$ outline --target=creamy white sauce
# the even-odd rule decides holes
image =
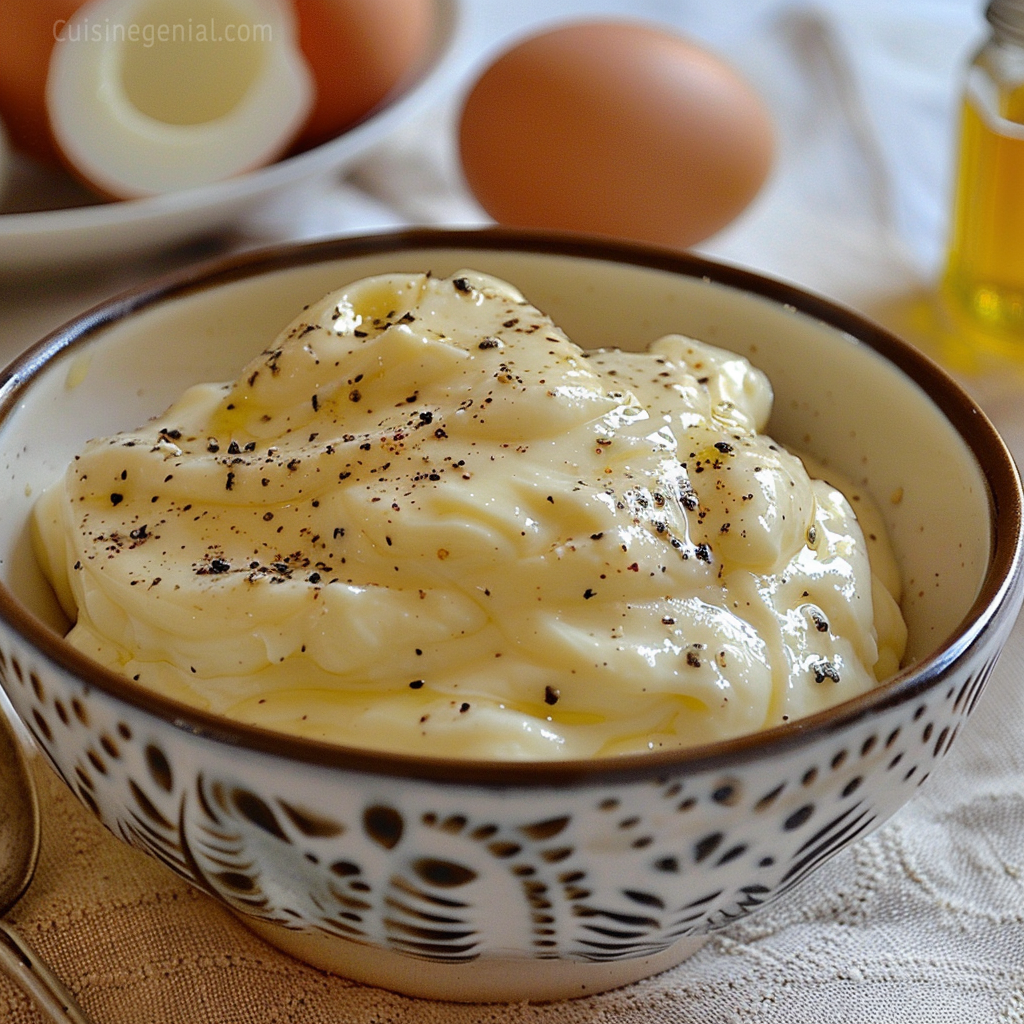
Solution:
[[[867,690],[897,669],[905,641],[896,573],[878,523],[869,546],[846,497],[763,433],[773,398],[768,380],[741,357],[681,336],[665,336],[645,354],[582,350],[506,283],[467,270],[446,280],[414,273],[366,279],[331,294],[308,309],[232,383],[198,385],[147,426],[90,443],[35,508],[39,558],[72,621],[71,642],[104,664],[191,705],[269,728],[365,747],[449,756],[511,758],[591,757],[680,746],[744,734],[811,713]]]

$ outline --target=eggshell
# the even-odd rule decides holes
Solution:
[[[298,148],[309,148],[336,136],[371,112],[412,70],[429,46],[434,24],[434,0],[293,0],[299,23],[299,44],[313,74],[317,93],[313,111],[298,141]]]
[[[58,155],[49,131],[45,105],[45,86],[51,53],[62,27],[82,5],[85,0],[2,0],[3,11],[0,15],[0,115],[6,125],[10,142],[12,146],[38,159],[57,163]]]
[[[677,247],[688,247],[722,229],[750,203],[770,172],[774,147],[773,122],[765,103],[747,82],[723,60],[693,42],[650,25],[627,21],[589,21],[563,25],[522,41],[497,58],[479,77],[465,99],[459,126],[459,147],[466,181],[482,206],[495,220],[512,225],[604,234]]]

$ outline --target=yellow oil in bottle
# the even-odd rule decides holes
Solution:
[[[1010,342],[1024,346],[1024,85],[1000,89],[978,68],[972,68],[963,103],[958,173],[951,238],[943,289],[954,316],[967,328],[998,342]]]

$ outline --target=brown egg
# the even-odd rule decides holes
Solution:
[[[407,77],[426,52],[434,25],[434,0],[293,0],[299,23],[299,43],[313,74],[316,87],[315,107],[298,141],[299,149],[314,146],[334,137],[369,113],[397,85]]]
[[[762,99],[727,63],[686,39],[648,25],[623,21],[590,21],[565,25],[524,40],[494,61],[472,86],[461,114],[458,143],[466,181],[482,206],[496,221],[511,225],[596,233],[679,247],[690,246],[722,229],[749,204],[769,174],[774,148],[773,121]]]
[[[49,130],[45,104],[45,86],[50,56],[57,38],[65,24],[82,4],[84,0],[3,0],[3,9],[0,20],[0,116],[6,125],[12,146],[42,160],[57,162],[57,152]]]
[[[284,0],[283,9],[297,21],[298,41],[314,82],[316,102],[294,148],[305,149],[331,139],[370,113],[412,71],[429,46],[434,24],[434,0]],[[68,21],[87,0],[0,0],[0,114],[14,147],[37,158],[55,163],[64,159],[52,133],[47,109],[46,92],[51,59],[57,39],[68,32]],[[222,0],[159,0],[144,6],[126,1],[114,13],[90,0],[83,32],[103,36],[126,32],[128,26],[181,30],[226,22],[233,8]]]

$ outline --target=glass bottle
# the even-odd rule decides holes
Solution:
[[[991,32],[968,67],[962,101],[959,152],[951,234],[942,290],[955,321],[970,334],[981,335],[998,343],[1016,343],[1024,352],[1024,0],[992,0],[985,13]]]

